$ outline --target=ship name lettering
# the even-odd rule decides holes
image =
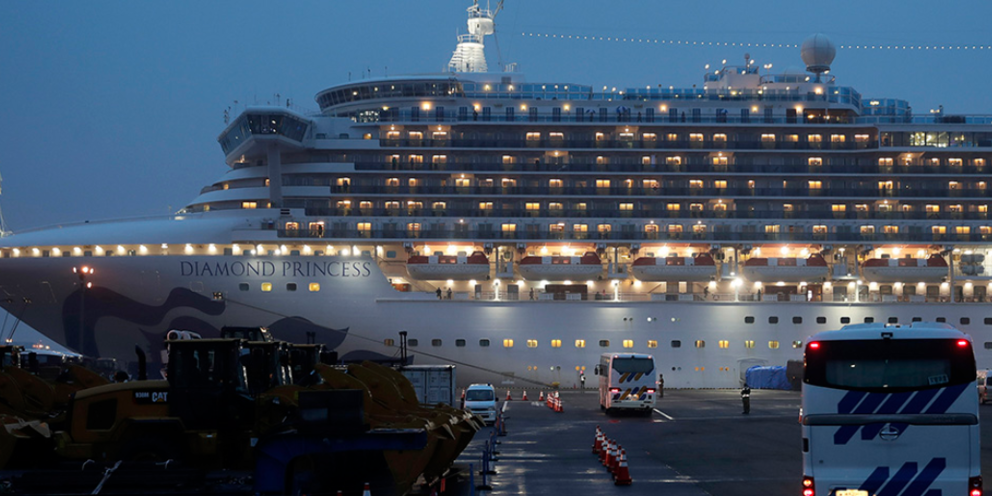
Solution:
[[[318,276],[351,278],[362,277],[368,277],[372,275],[371,262],[363,261],[328,261],[282,262],[278,267],[275,262],[267,261],[204,262],[180,261],[180,272],[182,276],[203,277],[272,277],[278,274],[286,278],[303,277],[314,277]]]

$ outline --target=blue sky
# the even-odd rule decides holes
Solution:
[[[313,96],[322,89],[370,73],[374,76],[441,71],[454,48],[456,33],[464,32],[468,0],[263,2],[254,0],[195,2],[5,0],[0,3],[0,112],[4,118],[0,140],[1,207],[9,229],[15,231],[65,222],[165,214],[179,209],[227,170],[215,139],[224,127],[223,112],[227,107],[274,101],[275,94],[316,110]],[[746,51],[761,64],[772,63],[775,70],[801,66],[798,49],[725,47],[574,40],[529,36],[539,34],[731,43],[798,44],[812,33],[823,32],[837,45],[919,45],[954,47],[992,44],[987,25],[992,16],[992,1],[851,1],[680,2],[637,0],[509,0],[497,18],[497,38],[486,41],[491,68],[497,64],[497,42],[503,61],[515,61],[529,80],[632,87],[661,84],[687,87],[701,82],[704,65],[741,60]],[[839,49],[832,71],[840,84],[854,86],[865,96],[903,98],[920,114],[941,104],[948,113],[992,114],[992,50],[945,50]]]

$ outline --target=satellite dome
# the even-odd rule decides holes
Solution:
[[[806,65],[808,71],[816,73],[822,73],[830,70],[830,65],[833,61],[836,54],[836,50],[832,42],[824,35],[819,33],[811,36],[802,43],[801,50],[801,56],[803,61]]]

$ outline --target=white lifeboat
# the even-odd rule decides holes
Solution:
[[[482,251],[475,251],[469,256],[457,256],[435,255],[429,256],[413,255],[408,260],[406,266],[409,277],[415,280],[461,280],[484,279],[489,275],[490,266],[488,257]]]
[[[715,262],[709,254],[699,254],[694,257],[682,257],[678,256],[662,257],[639,257],[632,264],[631,271],[638,280],[645,281],[710,281],[716,274],[716,267]]]
[[[810,282],[827,278],[829,274],[829,268],[824,258],[817,253],[807,258],[782,257],[776,258],[750,258],[743,265],[741,271],[743,276],[747,279],[754,282]]]
[[[948,275],[948,264],[944,258],[935,254],[925,259],[921,258],[874,258],[865,260],[862,264],[863,275],[867,280],[875,282],[899,282],[938,281]]]
[[[533,281],[546,280],[554,280],[587,279],[594,278],[602,274],[603,267],[599,256],[593,252],[588,252],[581,257],[571,256],[527,256],[522,258],[518,265],[519,274],[525,279]]]

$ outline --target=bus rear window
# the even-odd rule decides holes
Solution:
[[[620,373],[649,373],[653,371],[654,365],[653,359],[645,358],[615,358],[613,361],[613,369]]]
[[[956,339],[932,339],[900,340],[877,340],[821,341],[817,349],[807,348],[804,381],[811,385],[843,389],[875,391],[911,390],[943,387],[971,382],[977,377],[974,356],[970,346],[959,346]]]

